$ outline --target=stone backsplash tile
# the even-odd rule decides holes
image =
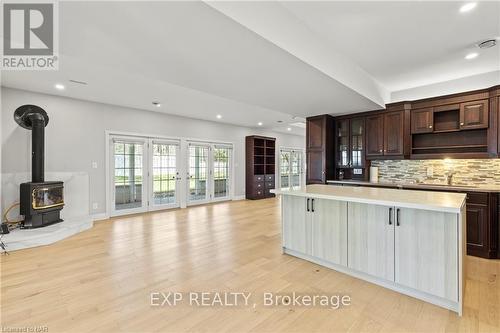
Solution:
[[[429,181],[446,181],[446,172],[451,171],[455,172],[453,179],[453,183],[461,185],[474,184],[500,185],[500,159],[442,159],[438,160],[386,160],[372,161],[371,165],[379,168],[379,182],[406,182]],[[427,176],[427,172],[428,168],[433,168],[433,176]]]

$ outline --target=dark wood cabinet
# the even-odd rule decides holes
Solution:
[[[460,104],[460,130],[477,129],[488,128],[489,123],[488,100],[480,100],[482,101],[477,101],[465,103]]]
[[[367,115],[365,120],[366,132],[366,159],[401,159],[409,156],[409,138],[410,134],[409,123],[410,125],[409,111],[406,104],[398,104],[391,110],[380,112],[380,111],[372,115]]]
[[[383,156],[384,144],[384,136],[383,127],[384,119],[383,114],[378,114],[371,116],[367,116],[365,121],[366,131],[366,139],[365,137],[366,145],[366,157],[372,157]]]
[[[336,133],[337,159],[336,168],[365,168],[365,147],[364,149],[365,141],[364,139],[365,135],[365,117],[355,117],[351,118],[341,118],[336,121]]]
[[[433,108],[422,108],[424,109],[411,110],[411,134],[424,133],[428,133],[433,131]]]
[[[275,170],[276,148],[276,138],[257,136],[247,136],[246,139],[246,194],[246,198],[252,200],[272,197],[275,195],[269,191],[275,188]]]
[[[334,179],[335,171],[335,139],[334,135],[335,129],[333,116],[328,115],[321,115],[307,118],[306,127],[306,184],[324,184],[329,179]]]
[[[319,116],[317,117],[312,117],[307,119],[306,127],[306,131],[307,139],[306,138],[307,149],[314,149],[323,150],[326,144],[324,138],[326,130],[325,121],[326,123],[325,116]]]
[[[467,254],[487,258],[496,258],[500,236],[498,228],[499,219],[498,202],[498,193],[476,192],[469,192],[467,195],[466,209],[467,249]]]
[[[404,153],[404,111],[397,111],[395,112],[388,112],[384,114],[384,156],[402,156]]]

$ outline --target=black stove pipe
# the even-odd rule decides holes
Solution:
[[[46,112],[41,107],[34,105],[24,105],[17,108],[14,113],[14,119],[21,127],[32,131],[32,183],[40,183],[44,182],[44,145],[45,127],[49,123],[49,118]]]
[[[31,121],[32,127],[32,182],[37,183],[44,182],[44,140],[45,118],[40,114],[34,113],[29,115]]]

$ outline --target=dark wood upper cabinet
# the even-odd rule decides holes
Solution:
[[[411,134],[424,133],[428,133],[433,131],[433,108],[422,108],[424,109],[411,110]]]
[[[323,184],[330,179],[334,179],[335,171],[335,129],[333,116],[328,115],[321,115],[307,118],[306,129],[306,184]]]
[[[308,150],[306,156],[307,163],[306,168],[307,172],[306,179],[307,184],[324,184],[327,180],[325,176],[326,171],[323,168],[323,159],[324,153],[320,150]]]
[[[396,111],[394,112],[388,112],[384,114],[384,155],[389,156],[396,156],[404,154],[404,111]]]
[[[324,149],[326,143],[324,139],[325,133],[325,119],[322,115],[318,117],[312,117],[307,119],[306,127],[306,131],[307,139],[306,141],[308,149]]]
[[[366,131],[366,135],[365,139],[366,143],[366,157],[372,157],[383,156],[384,144],[384,127],[383,129],[384,122],[384,118],[383,114],[379,114],[371,116],[367,116],[365,120]]]
[[[462,103],[460,106],[460,129],[477,129],[488,128],[489,123],[488,100],[483,100],[474,102]]]

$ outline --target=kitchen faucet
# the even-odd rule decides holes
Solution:
[[[456,173],[455,171],[450,171],[452,170],[449,171],[445,173],[447,182],[447,185],[452,185],[453,177]]]

